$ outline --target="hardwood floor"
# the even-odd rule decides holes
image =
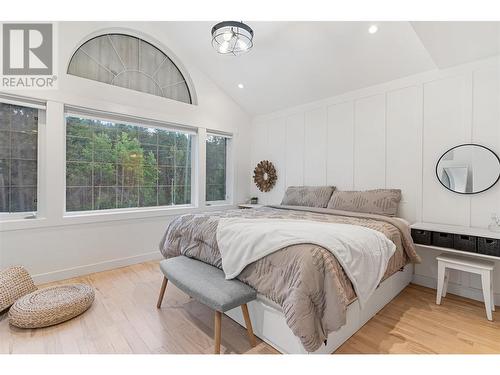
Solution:
[[[500,315],[497,311],[493,313],[493,322],[487,321],[484,303],[449,294],[443,300],[441,305],[435,305],[436,290],[411,284],[399,295],[338,349],[337,353],[408,353],[415,354],[422,353],[431,354],[435,353],[460,354],[500,353]]]
[[[81,316],[60,325],[36,330],[22,330],[9,326],[6,313],[0,315],[0,353],[213,353],[213,311],[185,295],[169,283],[161,310],[156,309],[156,303],[162,280],[157,262],[149,262],[132,266],[94,274],[57,283],[84,282],[91,284],[96,289],[96,299],[91,309]],[[494,322],[487,321],[482,303],[448,294],[441,306],[435,305],[435,291],[424,287],[411,285],[406,289],[336,351],[340,353],[500,353],[500,312],[494,312]],[[253,349],[248,342],[246,330],[230,319],[223,315],[221,353],[269,354],[277,351],[257,338],[257,346]]]

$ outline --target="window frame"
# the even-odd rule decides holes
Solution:
[[[0,103],[3,104],[19,106],[38,110],[37,139],[37,173],[36,194],[37,206],[35,211],[11,212],[0,212],[0,222],[19,221],[23,221],[32,219],[36,219],[43,216],[45,212],[45,203],[42,198],[45,193],[44,187],[45,183],[45,165],[44,161],[45,151],[44,147],[46,136],[46,104],[44,101],[19,98],[13,95],[0,95]]]
[[[63,218],[67,218],[91,216],[102,216],[118,214],[140,213],[170,210],[176,210],[191,209],[196,207],[196,181],[195,177],[197,162],[196,158],[197,150],[198,128],[144,118],[120,114],[111,112],[107,112],[72,106],[65,106],[63,115],[64,131],[64,162],[63,179],[64,183],[63,212]],[[186,133],[192,135],[191,154],[191,203],[187,204],[147,206],[141,207],[128,207],[93,210],[67,211],[66,202],[66,197],[67,187],[66,183],[67,149],[67,117],[79,117],[87,119],[117,123],[138,127],[149,128],[153,127],[159,129],[169,131]]]
[[[226,171],[225,175],[226,179],[225,183],[226,187],[226,198],[223,200],[210,201],[206,200],[207,176],[205,176],[205,196],[204,198],[206,206],[216,206],[231,205],[233,202],[232,191],[233,193],[234,178],[232,158],[232,152],[233,136],[232,134],[214,131],[207,130],[206,135],[205,144],[209,136],[222,137],[226,138]],[[207,159],[205,154],[205,175],[206,173],[206,168],[208,164]],[[206,149],[205,152],[206,155]]]
[[[38,142],[38,158],[37,209],[36,216],[14,213],[0,216],[0,233],[14,230],[48,228],[88,224],[96,225],[100,223],[142,220],[152,220],[161,217],[165,218],[202,211],[208,212],[233,207],[236,195],[234,190],[236,161],[233,157],[234,138],[232,133],[212,130],[201,123],[194,125],[186,125],[182,123],[163,120],[164,116],[155,113],[149,118],[149,111],[134,107],[130,110],[118,113],[113,110],[121,107],[104,105],[100,102],[86,102],[85,108],[79,103],[34,96],[30,97],[4,93],[0,93],[0,102],[42,109],[39,113]],[[193,133],[191,165],[191,204],[186,206],[179,205],[125,208],[105,210],[65,212],[66,174],[66,125],[65,116],[68,111],[76,115],[93,116],[111,121],[130,122],[135,126],[139,122],[145,126],[157,127],[168,130],[176,130]],[[205,201],[205,149],[207,133],[231,138],[227,150],[227,171],[226,178],[228,199],[224,201],[211,202],[207,205]]]

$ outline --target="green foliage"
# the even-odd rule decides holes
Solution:
[[[67,211],[129,207],[135,207],[191,203],[191,136],[182,133],[122,124],[116,124],[104,121],[67,117]]]
[[[208,136],[206,144],[206,201],[222,201],[226,199],[226,158],[227,138],[219,136]]]

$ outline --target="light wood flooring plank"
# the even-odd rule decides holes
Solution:
[[[83,315],[60,325],[36,330],[23,330],[9,326],[6,313],[0,315],[0,353],[180,353],[213,353],[214,312],[186,295],[169,282],[161,310],[155,307],[163,276],[156,261],[135,265],[50,284],[84,282],[93,286],[96,292],[96,299],[92,307]],[[494,322],[486,321],[483,303],[448,294],[440,306],[435,304],[435,290],[414,285],[410,285],[399,295],[338,349],[336,353],[500,353],[500,312],[494,312]],[[255,348],[249,344],[246,330],[224,315],[222,321],[221,353],[273,354],[277,351],[259,339]]]

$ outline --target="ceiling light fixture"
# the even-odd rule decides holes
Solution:
[[[211,32],[212,36],[212,45],[219,54],[227,54],[238,55],[248,51],[253,47],[253,38],[254,32],[249,26],[241,22],[235,21],[225,21],[217,24],[213,27]]]
[[[243,89],[244,87],[245,86],[241,83],[240,82],[237,86],[239,87],[237,88]]]
[[[378,26],[376,25],[371,25],[368,30],[369,33],[371,34],[375,34],[378,30]]]

